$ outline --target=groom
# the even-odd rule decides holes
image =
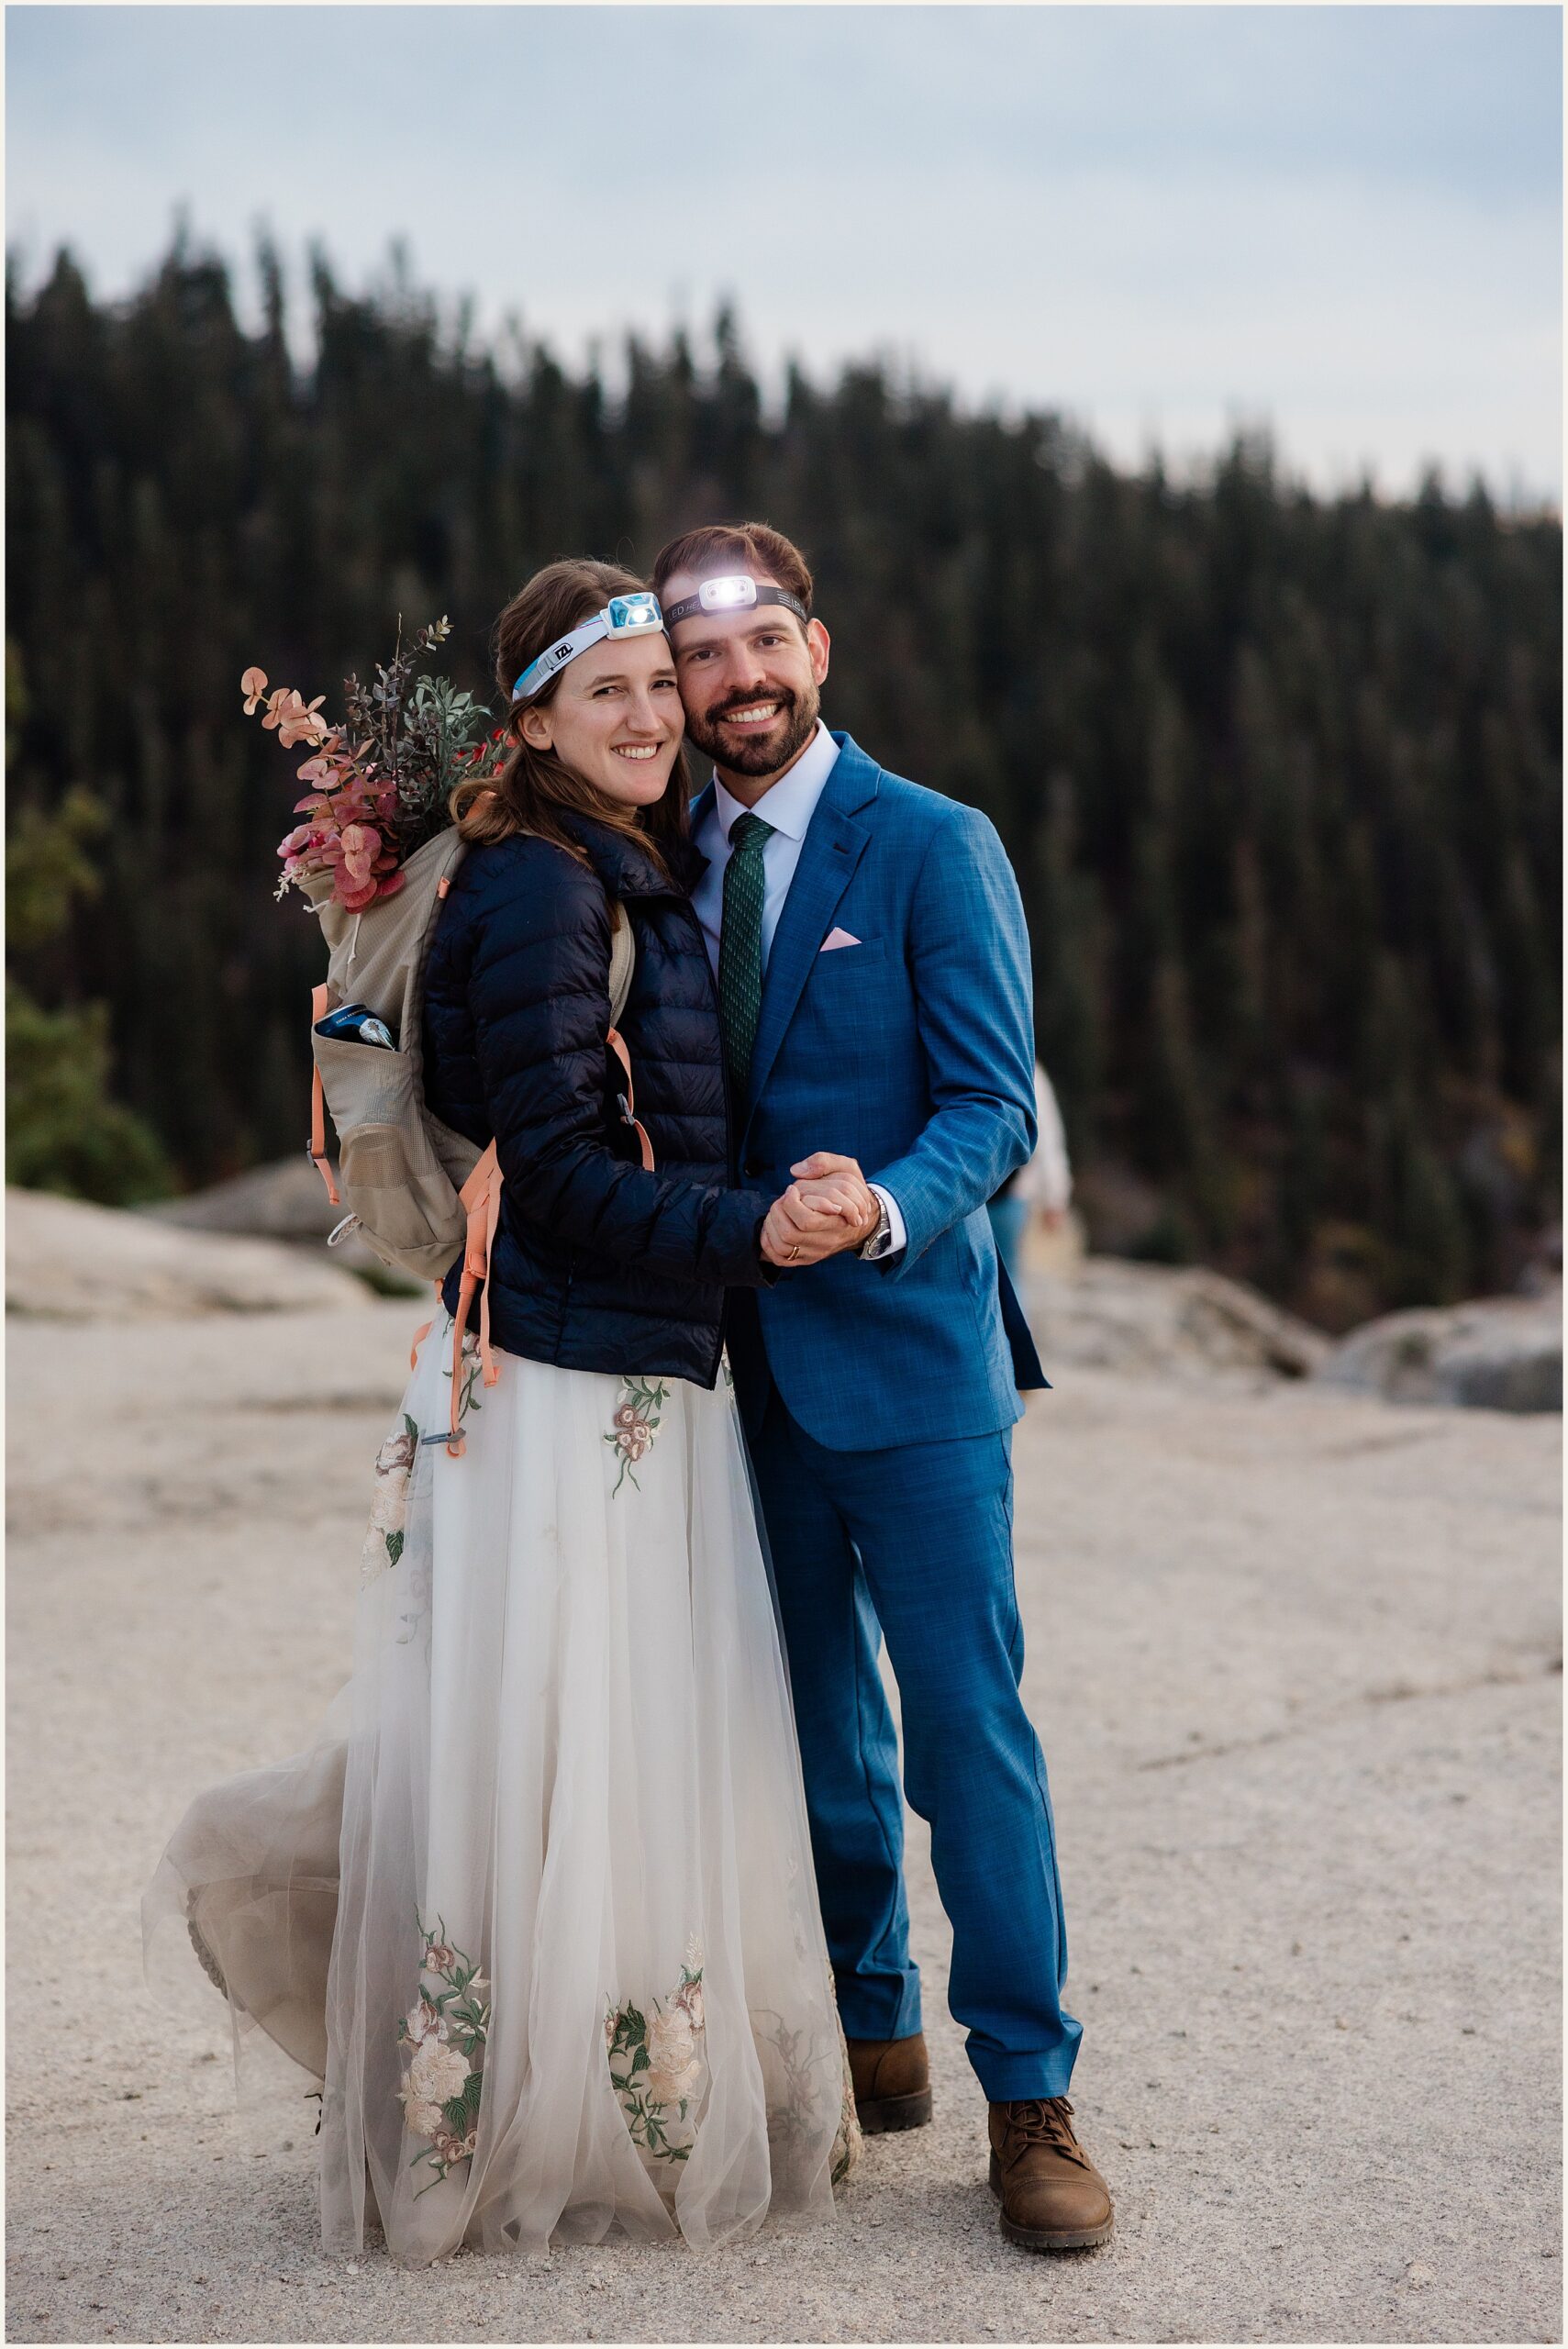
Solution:
[[[1010,1439],[1021,1385],[1045,1384],[995,1251],[984,1205],[1036,1141],[1029,953],[1018,886],[994,829],[981,814],[892,774],[817,716],[830,651],[804,557],[777,531],[750,525],[695,529],[665,547],[654,567],[691,738],[717,771],[693,807],[694,836],[707,863],[694,896],[716,973],[743,1180],[785,1194],[766,1238],[784,1274],[772,1288],[731,1294],[728,1347],[772,1548],[793,1688],[822,1909],[862,2126],[870,2132],[921,2125],[932,2110],[917,1970],[909,1955],[897,1742],[876,1660],[884,1637],[900,1693],[908,1800],[930,1824],[933,1869],[954,1936],[949,2001],[990,2107],[991,2178],[1005,2235],[1034,2251],[1101,2243],[1113,2226],[1107,2188],[1076,2141],[1065,2096],[1081,2028],[1060,2005],[1067,1954],[1044,1758],[1018,1692],[1024,1649],[1013,1576]],[[854,1219],[823,1215],[813,1186],[851,1174]]]

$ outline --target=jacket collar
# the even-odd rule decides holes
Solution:
[[[878,796],[882,773],[879,763],[863,751],[848,733],[833,729],[833,738],[840,745],[840,754],[824,786],[822,801],[842,815],[851,815],[873,803]]]
[[[606,889],[616,897],[666,896],[672,894],[672,882],[665,879],[649,852],[641,844],[579,810],[568,808],[559,811],[563,827],[584,850]],[[670,858],[676,888],[688,886],[689,843],[682,841]]]
[[[830,729],[840,752],[825,782],[818,805],[828,805],[847,816],[872,803],[877,797],[882,771],[877,763],[865,753],[847,732]],[[716,796],[715,783],[711,777],[692,800],[690,814],[692,834],[699,832]],[[766,795],[759,807],[765,814]],[[706,869],[706,859],[701,859],[702,869]]]

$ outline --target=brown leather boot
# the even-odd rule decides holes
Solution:
[[[1008,2239],[1031,2251],[1052,2252],[1085,2248],[1106,2242],[1113,2231],[1114,2209],[1106,2184],[1078,2143],[1072,2125],[1073,2108],[1065,2098],[993,2103],[989,2106],[990,2187],[1002,2203],[999,2230]]]
[[[930,2121],[932,2110],[927,2047],[922,2032],[904,2038],[876,2042],[846,2039],[858,2117],[862,2132],[868,2134],[911,2129]]]

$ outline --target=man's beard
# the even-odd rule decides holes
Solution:
[[[689,739],[706,756],[729,772],[755,776],[776,773],[788,765],[814,733],[818,719],[819,697],[814,687],[804,700],[785,687],[733,698],[719,711],[705,713],[700,718],[688,711],[686,723]],[[749,707],[762,699],[778,703],[779,716],[766,737],[732,742],[722,738],[717,723],[728,711]],[[781,720],[784,730],[781,739],[775,731]]]

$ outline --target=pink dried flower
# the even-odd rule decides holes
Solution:
[[[350,822],[342,827],[340,836],[345,869],[357,887],[370,878],[382,848],[381,835],[373,827],[361,822]]]
[[[335,725],[324,715],[324,696],[308,701],[294,687],[270,688],[264,670],[249,666],[240,679],[248,716],[261,712],[261,722],[287,750],[305,745],[310,754],[295,770],[306,795],[295,803],[295,825],[280,843],[281,895],[291,884],[306,885],[317,901],[328,884],[336,905],[355,911],[403,887],[402,860],[443,827],[451,781],[461,767],[504,760],[506,732],[502,728],[484,741],[452,749],[442,710],[462,733],[488,715],[466,694],[454,695],[449,681],[432,680],[435,697],[427,707],[421,689],[409,699],[414,663],[450,632],[443,622],[400,645],[392,664],[378,671],[378,689],[370,694],[352,676],[345,682],[347,722]]]
[[[306,705],[296,689],[288,689],[287,693],[272,696],[262,722],[263,728],[276,728],[281,746],[290,750],[304,740],[315,746],[326,742],[330,733],[329,723],[318,716],[324,695]]]

